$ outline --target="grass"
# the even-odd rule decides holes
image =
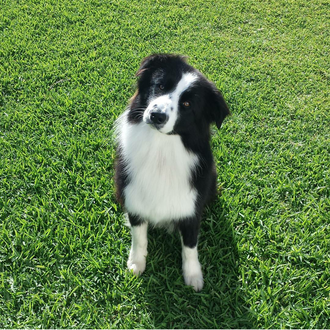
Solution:
[[[326,0],[267,1],[247,0],[112,1],[2,0],[0,17],[0,328],[330,328],[330,318],[330,251],[330,117],[329,78],[330,2]],[[157,230],[151,232],[147,271],[138,279],[125,270],[130,241],[129,229],[124,226],[124,215],[114,199],[113,169],[115,150],[112,127],[114,121],[123,110],[134,91],[135,73],[142,58],[153,52],[169,52],[189,55],[189,61],[214,81],[223,92],[233,114],[213,136],[212,142],[223,194],[205,211],[199,247],[205,278],[205,287],[200,294],[183,285],[179,238]]]

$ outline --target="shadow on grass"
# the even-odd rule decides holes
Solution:
[[[170,235],[162,230],[149,230],[149,252],[146,271],[142,277],[141,294],[143,294],[154,328],[256,328],[256,322],[250,313],[242,291],[239,276],[239,258],[235,236],[232,224],[228,222],[225,216],[227,214],[226,205],[220,205],[222,201],[218,200],[204,211],[203,220],[199,242],[199,255],[203,270],[205,283],[203,290],[199,293],[195,293],[193,289],[184,285],[181,269],[181,245],[178,233]]]

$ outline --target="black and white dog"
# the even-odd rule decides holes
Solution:
[[[155,54],[144,59],[137,73],[138,81],[138,88],[127,109],[117,121],[118,147],[116,174],[117,197],[127,211],[131,227],[132,243],[127,265],[137,276],[145,270],[147,251],[147,230],[148,224],[155,226],[177,227],[181,233],[182,243],[182,264],[185,283],[192,286],[197,292],[203,288],[203,275],[198,258],[197,245],[200,223],[203,207],[216,194],[216,172],[210,145],[210,124],[214,121],[219,129],[225,118],[230,112],[219,90],[197,70],[187,64],[183,56],[160,54]]]

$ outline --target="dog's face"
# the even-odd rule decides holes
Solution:
[[[131,104],[131,118],[135,116],[160,132],[168,135],[175,134],[184,134],[193,130],[204,131],[209,126],[211,122],[215,122],[219,129],[225,117],[229,114],[229,110],[219,90],[198,71],[186,63],[182,57],[173,55],[152,55],[143,60],[137,75],[139,77],[137,94],[133,98]]]

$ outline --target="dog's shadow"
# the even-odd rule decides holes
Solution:
[[[181,243],[178,233],[169,234],[163,230],[157,229],[148,231],[149,238],[147,268],[142,277],[141,286],[143,297],[143,303],[147,304],[151,324],[156,328],[255,328],[256,324],[253,316],[249,311],[247,300],[243,293],[239,272],[239,256],[233,226],[226,218],[227,210],[225,205],[221,205],[219,200],[204,210],[198,249],[204,276],[204,287],[202,291],[196,294],[191,287],[185,287],[181,269]]]

